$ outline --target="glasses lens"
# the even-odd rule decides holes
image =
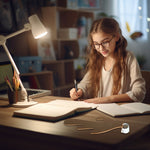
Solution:
[[[95,49],[97,49],[101,46],[98,44],[93,45],[95,46]]]
[[[103,45],[101,46],[105,47],[109,47],[109,42],[108,41],[101,44]]]

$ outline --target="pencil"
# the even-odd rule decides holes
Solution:
[[[79,128],[76,130],[80,131],[89,130],[93,130],[95,128]]]
[[[13,80],[14,88],[16,91],[19,89],[19,83],[20,85],[19,80],[19,78],[15,71],[14,72]]]
[[[5,80],[11,91],[13,92],[13,89],[11,84],[8,78],[5,79]]]

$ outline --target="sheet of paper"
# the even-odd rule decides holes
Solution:
[[[134,103],[129,103],[121,105],[121,107],[126,108],[128,108],[134,111],[136,111],[140,113],[149,112],[150,112],[150,105],[138,102],[132,102]]]
[[[130,114],[137,114],[137,113],[133,111],[126,108],[120,107],[118,104],[114,103],[111,103],[107,104],[99,104],[99,107],[98,105],[97,110],[101,111],[105,113],[115,117],[116,116],[122,116]]]

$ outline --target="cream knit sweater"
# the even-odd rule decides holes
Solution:
[[[121,88],[118,94],[128,94],[128,95],[133,101],[137,101],[142,102],[145,96],[146,91],[145,86],[145,82],[141,74],[140,68],[134,55],[130,52],[128,52],[126,61],[127,65],[128,72],[125,77],[124,75],[121,81]],[[98,93],[97,92],[97,97],[104,97],[109,96],[111,95],[112,87],[112,69],[109,71],[105,71],[104,67],[103,69],[102,67],[102,79],[99,84],[100,84],[100,89]],[[78,88],[82,89],[83,93],[83,98],[88,99],[88,98],[92,98],[91,94],[92,90],[89,88],[90,83],[89,78],[89,73],[87,72],[83,79],[81,81],[78,85]],[[93,86],[92,88],[94,88]]]

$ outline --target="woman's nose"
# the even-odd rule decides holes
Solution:
[[[104,50],[104,47],[101,45],[99,45],[99,50],[102,51]]]

